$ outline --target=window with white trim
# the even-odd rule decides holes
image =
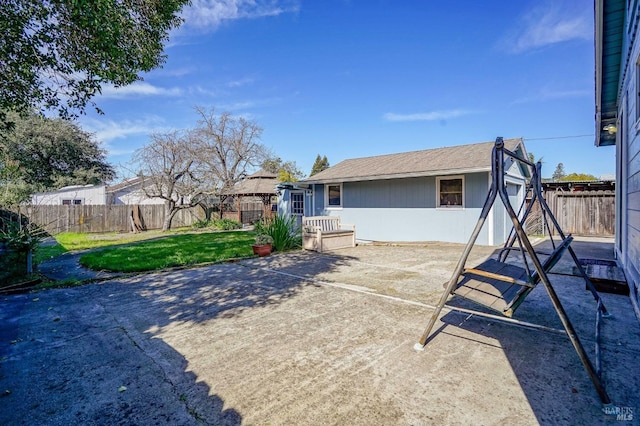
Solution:
[[[326,206],[329,208],[338,208],[342,207],[342,184],[326,184]]]
[[[62,205],[81,205],[83,204],[82,199],[62,199]]]
[[[300,216],[304,215],[304,194],[301,192],[291,192],[291,214],[294,215],[300,215]]]
[[[451,177],[440,177],[436,178],[437,194],[436,206],[439,208],[464,208],[464,176],[453,176]]]

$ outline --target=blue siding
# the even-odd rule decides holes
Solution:
[[[616,250],[618,258],[625,270],[626,276],[630,286],[635,293],[636,301],[640,296],[640,125],[640,113],[637,94],[640,89],[637,85],[639,76],[637,74],[638,68],[635,64],[640,60],[640,40],[635,32],[622,31],[622,35],[625,39],[623,45],[626,50],[622,54],[622,58],[629,58],[620,93],[624,94],[618,103],[618,132],[616,144]],[[637,3],[632,1],[629,7],[635,8]],[[632,16],[631,11],[627,10],[627,16]],[[629,39],[631,33],[635,35],[634,39]]]
[[[436,199],[435,184],[435,177],[420,177],[422,178],[398,179],[377,181],[351,182],[344,183],[343,190],[344,208],[386,208],[390,207],[397,208],[435,208]]]
[[[436,241],[466,243],[475,227],[486,199],[490,182],[489,172],[464,174],[465,195],[465,208],[436,208],[437,200],[436,176],[353,182],[343,182],[342,187],[343,206],[339,208],[325,208],[325,184],[314,184],[310,187],[314,196],[305,198],[305,214],[310,216],[329,215],[340,216],[343,223],[356,224],[356,238],[361,241],[390,241],[399,242]],[[498,199],[493,210],[479,235],[477,243],[498,245],[503,243],[512,224]],[[520,169],[515,166],[509,169],[509,179],[515,184],[524,186],[524,179],[520,174]],[[516,212],[525,192],[521,190],[513,195]],[[288,195],[283,194],[282,199],[287,201]]]
[[[352,209],[346,208],[341,211],[333,211],[329,213],[340,216],[342,222],[356,224],[356,236],[358,240],[371,241],[392,241],[396,242],[437,241],[466,243],[478,219],[481,209],[439,209],[417,208],[412,209],[402,208],[366,208]],[[488,233],[486,225],[478,239],[478,244],[488,244]]]
[[[339,209],[324,209],[324,185],[314,185],[315,215],[338,215],[344,223],[355,223],[357,239],[365,241],[390,241],[403,242],[416,241],[438,241],[466,243],[476,224],[487,195],[490,174],[484,172],[465,175],[465,209],[442,209],[436,208],[437,197],[436,176],[356,182],[344,182],[343,187],[343,207]],[[486,224],[478,239],[478,244],[490,244],[489,225]]]
[[[489,173],[476,173],[465,175],[465,184],[466,188],[465,199],[465,208],[477,208],[481,209],[483,206],[487,196],[489,184]],[[476,222],[480,214],[478,211],[478,215],[476,218]]]
[[[310,216],[316,216],[323,215],[324,213],[325,198],[324,191],[324,185],[318,184],[312,185],[313,193],[313,199],[311,208],[313,212]]]

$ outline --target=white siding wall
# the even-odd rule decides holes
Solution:
[[[160,205],[164,204],[164,200],[159,198],[148,198],[141,189],[135,189],[133,190],[121,191],[113,193],[113,204],[138,205]]]
[[[37,205],[62,205],[64,200],[71,200],[72,205],[74,200],[81,200],[81,204],[90,205],[102,205],[106,204],[105,185],[99,185],[97,186],[67,187],[56,191],[34,194],[32,198],[32,204]]]

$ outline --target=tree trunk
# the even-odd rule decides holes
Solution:
[[[177,213],[177,209],[175,206],[175,201],[165,202],[165,214],[162,231],[166,231],[171,229],[172,220],[176,213]]]

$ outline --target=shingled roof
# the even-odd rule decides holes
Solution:
[[[276,193],[275,187],[278,183],[277,175],[260,170],[260,171],[248,176],[243,180],[237,184],[226,193],[229,195],[244,195],[248,196],[253,195],[264,195],[271,194],[275,195]]]
[[[333,166],[302,181],[306,183],[327,183],[386,179],[453,174],[486,171],[491,171],[491,152],[495,142],[471,144],[417,151],[359,158],[345,160]],[[522,138],[504,140],[506,150],[515,151],[520,145],[525,153]]]

